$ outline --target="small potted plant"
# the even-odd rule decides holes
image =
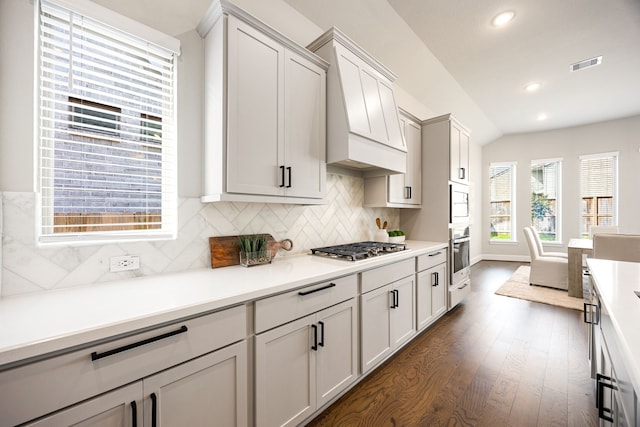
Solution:
[[[272,259],[272,254],[268,247],[268,241],[266,235],[243,235],[238,238],[240,264],[246,267],[271,263]]]
[[[399,230],[391,230],[388,232],[389,238],[389,243],[401,243],[405,241],[405,234],[403,231]]]

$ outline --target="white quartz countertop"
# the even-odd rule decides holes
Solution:
[[[636,393],[640,395],[640,299],[634,292],[640,292],[640,263],[625,262],[588,258],[587,263],[597,291],[601,298],[601,304],[606,308],[616,333],[620,347],[620,352],[630,376]]]
[[[171,274],[165,274],[37,293],[6,297],[0,300],[0,368],[36,357],[186,317],[240,304],[310,284],[362,271],[447,247],[444,242],[407,241],[408,250],[355,262],[327,258],[305,254],[277,258],[269,265],[249,267],[235,266],[213,269],[200,269]]]

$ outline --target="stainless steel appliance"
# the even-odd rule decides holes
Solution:
[[[355,261],[362,260],[390,253],[406,250],[407,248],[405,243],[386,243],[380,242],[367,241],[337,245],[311,249],[311,253],[315,255],[351,261]]]
[[[451,284],[454,285],[462,282],[470,276],[470,238],[469,224],[453,224],[450,229],[450,257],[451,279]]]
[[[450,185],[450,213],[449,224],[460,224],[469,223],[470,218],[469,201],[469,189],[468,185],[452,183]]]

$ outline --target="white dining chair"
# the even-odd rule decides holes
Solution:
[[[636,262],[640,262],[640,235],[622,234],[611,234],[597,233],[593,238],[593,258],[606,259],[610,260]]]
[[[559,252],[545,251],[543,247],[542,241],[537,230],[533,227],[527,227],[532,231],[534,239],[538,248],[538,252],[543,256],[548,256],[564,258],[568,258],[568,254],[564,252]]]
[[[563,257],[545,256],[541,255],[537,246],[533,232],[531,227],[525,227],[524,232],[529,248],[531,260],[529,282],[532,285],[538,285],[565,290],[568,290],[568,259]]]

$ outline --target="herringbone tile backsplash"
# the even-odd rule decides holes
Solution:
[[[133,277],[210,267],[208,237],[244,234],[268,233],[278,240],[288,238],[295,242],[292,252],[279,251],[278,257],[305,253],[314,247],[371,239],[376,227],[374,218],[379,217],[389,222],[389,228],[399,227],[399,209],[363,208],[364,182],[362,178],[344,175],[327,174],[327,204],[318,206],[228,202],[202,204],[198,198],[180,198],[178,216],[179,226],[178,239],[169,241],[126,243],[84,246],[40,247],[35,246],[35,193],[1,193],[3,226],[2,250],[0,256],[2,271],[0,286],[1,295],[5,296],[94,283]],[[133,272],[109,273],[110,257],[124,254],[140,255],[141,268]]]

